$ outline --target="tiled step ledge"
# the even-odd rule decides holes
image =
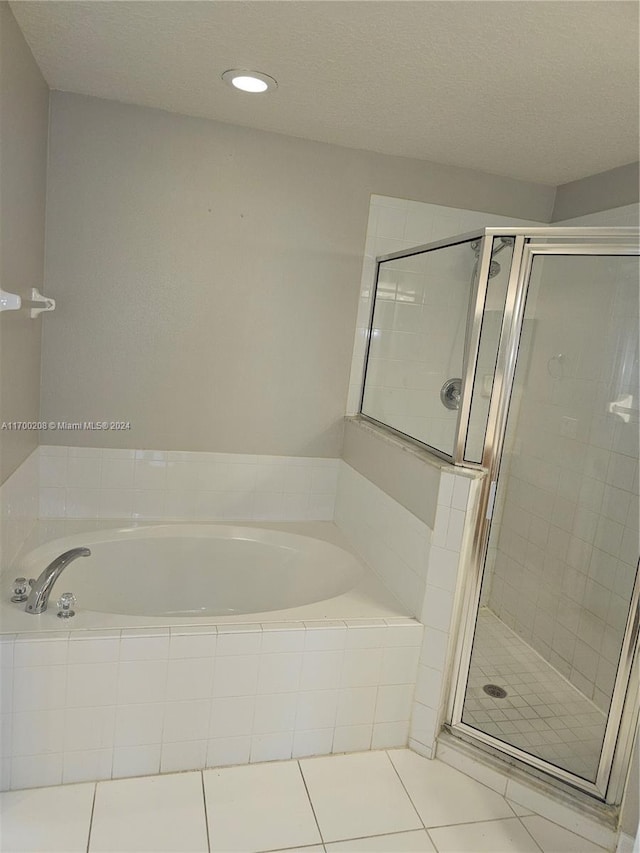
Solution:
[[[589,796],[578,791],[563,790],[542,779],[536,778],[517,767],[506,763],[444,731],[439,735],[436,747],[437,758],[486,785],[515,803],[536,813],[608,850],[615,850],[619,833],[617,829],[618,808],[598,803]]]
[[[423,626],[411,618],[328,622],[248,624],[197,628],[77,631],[66,634],[2,636],[0,646],[2,705],[0,732],[2,789],[25,788],[295,758],[304,756],[406,746]]]

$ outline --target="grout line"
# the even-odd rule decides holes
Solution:
[[[413,808],[420,822],[426,831],[427,828],[422,819],[420,814],[399,773],[389,754],[388,750],[385,750],[385,754],[391,765],[395,773]]]
[[[434,825],[424,828],[428,830],[432,829],[449,828],[459,826],[463,826],[481,823],[487,823],[498,822],[508,820],[519,819],[517,815],[513,814],[502,817],[486,818],[475,819],[471,821],[459,821],[455,823]]]
[[[439,849],[436,845],[435,841],[431,835],[428,829],[425,826],[425,831],[429,840],[433,846],[435,851],[438,853]]]
[[[515,813],[506,797],[483,783],[456,768],[451,767],[452,770],[460,773],[488,790],[501,797],[512,811],[512,816],[492,818],[484,818],[479,820],[467,821],[460,821],[450,824],[438,824],[427,827],[420,817],[420,819],[426,831],[430,829],[443,828],[455,826],[461,826],[474,823],[480,823],[495,822],[503,820],[509,820],[513,818],[520,818]],[[402,785],[417,813],[417,809],[399,773],[387,751],[386,752],[389,759]],[[424,759],[434,761],[438,759]],[[442,765],[446,763],[441,761]]]
[[[513,806],[513,802],[507,799],[506,795],[502,795],[505,801],[511,810],[514,816],[519,818],[521,816],[517,814],[516,814],[515,810]]]
[[[371,839],[369,838],[387,837],[418,832],[422,832],[423,829],[418,828],[416,829],[394,830],[390,832],[381,832],[374,835],[361,836],[336,839],[331,842],[326,842],[330,844],[335,843],[342,843],[346,842]]]
[[[577,838],[585,840],[605,851],[608,848],[606,848],[594,841],[592,837],[583,834],[560,823],[544,815],[534,811],[532,811],[525,815],[516,815],[522,823],[522,818],[529,817],[538,817],[559,828],[576,836]],[[587,816],[586,819],[598,823],[598,821]],[[604,823],[599,825],[609,828]],[[507,800],[510,806],[513,801]],[[523,808],[530,808],[527,806],[520,806]],[[615,834],[616,830],[610,830]],[[560,802],[561,807],[565,805]]]
[[[544,853],[543,849],[526,826],[522,821],[520,816],[516,816],[516,817],[520,824],[531,838],[536,846]]]
[[[86,853],[89,853],[90,847],[92,827],[95,808],[95,803],[97,792],[97,781],[94,785],[94,789],[92,801],[90,817],[89,824],[89,828],[87,840],[87,844]]]
[[[204,812],[205,820],[205,824],[207,843],[207,850],[210,851],[210,841],[207,809],[206,796],[204,780],[204,775],[202,770],[200,770],[201,782],[203,798]]]
[[[300,762],[300,760],[296,760],[297,765],[304,785],[316,824],[320,837],[322,845],[324,846],[324,838],[319,824],[314,805],[312,801],[305,777],[304,776]]]

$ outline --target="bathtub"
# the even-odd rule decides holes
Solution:
[[[2,584],[0,652],[0,789],[15,789],[177,771],[407,745],[423,631],[350,548],[337,527],[327,522],[246,525],[165,523],[136,525],[94,521],[41,521]],[[46,612],[33,616],[9,599],[10,581],[18,575],[37,576],[56,555],[75,546],[88,546],[93,554],[69,564],[56,583]],[[68,590],[78,597],[75,617],[58,619],[56,599]]]
[[[407,616],[406,612],[359,558],[333,524],[324,522],[239,525],[166,523],[119,526],[60,523],[44,525],[13,566],[3,583],[7,591],[14,576],[36,577],[56,556],[74,547],[89,546],[92,556],[78,559],[63,571],[50,597],[48,610],[39,616],[24,613],[24,605],[3,601],[0,617],[0,631],[9,633],[101,628],[216,624],[232,622],[267,622],[293,620],[389,618]],[[56,618],[56,601],[61,593],[69,591],[76,595],[75,616],[67,621]]]

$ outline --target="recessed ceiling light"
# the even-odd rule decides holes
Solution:
[[[222,78],[228,85],[246,92],[255,93],[260,93],[276,89],[278,84],[276,80],[269,76],[260,72],[241,69],[231,69],[226,71],[222,74]]]

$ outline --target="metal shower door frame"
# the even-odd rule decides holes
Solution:
[[[361,417],[419,446],[426,447],[437,456],[456,465],[484,471],[486,475],[481,481],[474,530],[470,540],[469,559],[457,618],[460,629],[449,681],[451,685],[446,724],[452,733],[514,759],[556,781],[579,789],[607,803],[620,803],[630,762],[640,706],[640,696],[630,688],[639,680],[640,654],[638,650],[640,630],[640,570],[636,576],[596,781],[592,783],[463,723],[462,712],[496,491],[520,343],[520,337],[532,267],[536,255],[638,255],[638,228],[544,227],[493,227],[481,229],[377,257],[375,282],[372,291],[359,411]],[[463,243],[481,239],[478,264],[468,304],[461,396],[452,455],[438,450],[362,412],[380,263]],[[465,460],[465,452],[494,241],[500,237],[513,237],[514,243],[481,462]]]
[[[550,777],[577,788],[608,803],[619,803],[629,765],[640,704],[639,693],[631,688],[638,675],[638,646],[640,630],[640,571],[636,574],[624,639],[595,783],[588,781],[463,723],[462,714],[491,525],[491,519],[497,486],[528,291],[534,259],[538,256],[638,255],[638,230],[633,228],[602,229],[566,228],[485,229],[472,315],[470,310],[461,407],[454,462],[459,465],[471,466],[463,458],[469,419],[493,241],[496,236],[514,236],[515,240],[497,357],[481,466],[487,473],[482,484],[459,617],[461,626],[453,667],[447,723],[452,732],[516,759]],[[591,243],[534,242],[567,239],[592,239]]]

